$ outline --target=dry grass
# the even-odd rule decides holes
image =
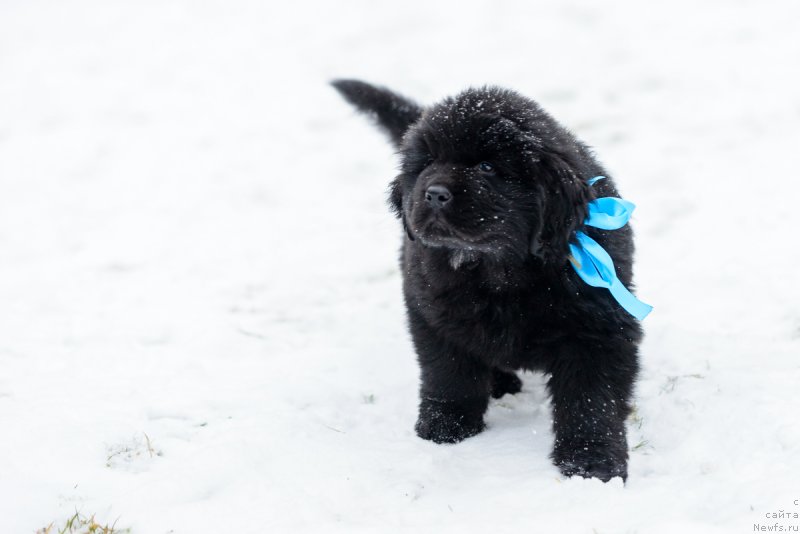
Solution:
[[[128,534],[132,531],[128,528],[118,529],[116,526],[116,520],[112,525],[98,523],[95,519],[95,515],[86,516],[77,511],[73,515],[67,519],[62,526],[58,527],[55,523],[51,523],[47,526],[37,530],[35,534]]]

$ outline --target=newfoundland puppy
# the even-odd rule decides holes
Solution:
[[[599,243],[613,259],[618,277],[627,288],[632,284],[633,241],[629,226],[608,232],[584,225],[589,202],[600,196],[617,196],[616,186],[589,149],[533,101],[509,90],[493,87],[473,88],[426,108],[396,93],[355,80],[335,80],[333,85],[347,101],[372,118],[397,148],[401,157],[400,174],[391,182],[389,202],[405,231],[400,258],[408,320],[421,371],[420,404],[416,432],[421,438],[439,443],[455,443],[481,432],[490,395],[496,398],[521,391],[516,369],[546,372],[553,409],[554,447],[551,458],[564,475],[600,478],[627,477],[626,419],[639,366],[637,352],[642,333],[638,321],[621,308],[607,289],[592,287],[579,278],[571,264],[570,247],[580,230]],[[587,180],[600,174],[607,178],[591,186]]]

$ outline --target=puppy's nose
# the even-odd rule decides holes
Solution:
[[[452,195],[446,187],[441,185],[432,185],[427,188],[425,195],[425,199],[428,204],[435,209],[443,208],[452,199]]]

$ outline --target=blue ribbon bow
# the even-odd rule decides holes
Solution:
[[[637,299],[622,283],[617,277],[612,258],[598,243],[583,232],[576,231],[577,244],[569,243],[571,253],[570,262],[577,273],[589,286],[607,288],[615,299],[626,311],[639,320],[643,320],[652,310],[651,306]],[[605,230],[614,230],[623,227],[628,221],[635,207],[634,203],[615,197],[601,197],[588,204],[589,216],[585,219],[584,224]],[[598,176],[587,181],[590,186],[606,177]]]

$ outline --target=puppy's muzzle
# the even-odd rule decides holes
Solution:
[[[452,195],[448,188],[442,185],[435,184],[428,187],[425,193],[425,201],[432,209],[437,210],[444,208],[452,199]]]

